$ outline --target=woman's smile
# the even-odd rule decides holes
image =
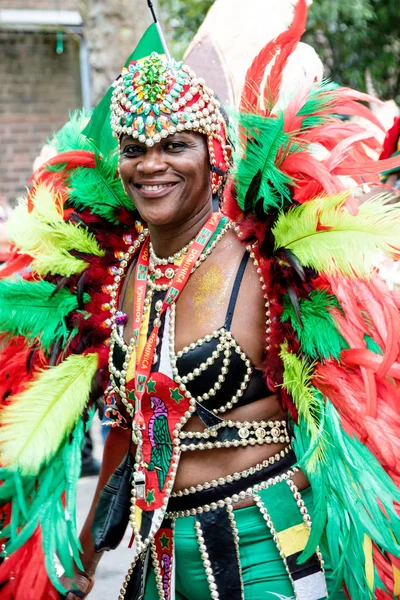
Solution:
[[[143,181],[133,184],[136,189],[135,193],[139,193],[141,197],[150,199],[153,198],[159,198],[163,197],[168,194],[174,189],[175,189],[180,182],[166,181],[156,181],[152,182],[148,181]]]

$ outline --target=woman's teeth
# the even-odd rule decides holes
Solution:
[[[153,185],[144,185],[142,184],[141,188],[147,191],[152,191],[159,190],[164,188],[173,186],[175,184],[173,183],[165,183],[167,184]]]

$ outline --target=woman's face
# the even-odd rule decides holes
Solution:
[[[211,204],[210,169],[206,137],[200,134],[191,132],[181,132],[164,139],[151,148],[129,136],[122,136],[120,152],[120,175],[127,192],[141,216],[148,224],[159,225],[177,225],[185,222],[192,216],[196,214],[207,204]]]

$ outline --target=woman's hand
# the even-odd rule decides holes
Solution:
[[[76,592],[71,591],[64,597],[61,598],[66,598],[66,600],[77,600],[82,598],[86,598],[92,589],[94,585],[95,580],[94,576],[90,576],[78,571],[73,579],[67,577],[63,575],[60,579],[60,581],[64,588],[68,590],[76,590]]]

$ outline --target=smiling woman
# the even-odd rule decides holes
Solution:
[[[185,228],[201,214],[203,215],[210,211],[212,198],[210,166],[206,136],[193,132],[181,132],[163,139],[151,148],[127,135],[122,136],[120,147],[120,174],[125,189],[142,217],[150,227],[163,226],[170,230],[171,238],[176,237],[173,230]]]
[[[389,600],[399,595],[400,523],[396,507],[400,501],[399,298],[386,289],[373,267],[378,249],[391,258],[400,256],[400,216],[398,207],[380,195],[357,205],[362,182],[379,183],[378,170],[393,168],[396,158],[373,163],[369,155],[380,146],[363,127],[337,117],[347,113],[375,119],[359,101],[369,97],[328,83],[307,70],[304,82],[290,95],[284,94],[282,71],[299,40],[306,21],[306,0],[299,1],[292,27],[263,49],[248,71],[239,114],[233,120],[233,158],[227,139],[227,126],[214,93],[189,68],[157,53],[128,62],[112,88],[110,125],[119,146],[100,153],[82,133],[81,122],[73,119],[56,138],[59,154],[35,174],[33,189],[10,220],[10,236],[17,251],[6,268],[8,275],[29,264],[33,277],[0,282],[0,329],[8,335],[0,362],[0,425],[2,533],[4,562],[0,566],[1,599],[16,600],[46,600],[85,598],[90,592],[101,553],[117,545],[129,523],[132,528],[132,562],[120,592],[119,600],[263,600],[267,598]],[[95,404],[102,393],[112,428],[107,438],[97,491],[78,544],[74,522],[74,488],[79,472],[80,444]],[[54,566],[55,555],[66,571],[59,582]],[[345,190],[342,175],[352,176],[354,193]]]

